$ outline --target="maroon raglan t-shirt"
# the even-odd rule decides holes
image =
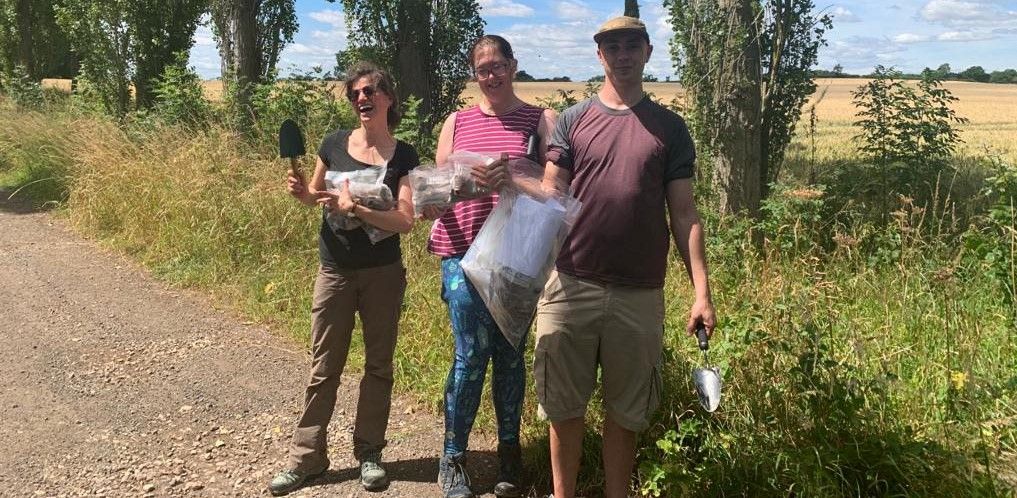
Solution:
[[[561,168],[570,171],[572,194],[583,203],[580,216],[565,242],[556,263],[559,272],[606,284],[653,288],[663,287],[671,235],[666,220],[666,185],[673,180],[692,177],[695,158],[694,146],[684,119],[647,97],[629,109],[619,110],[608,108],[595,96],[569,108],[561,114],[549,145],[547,158]]]

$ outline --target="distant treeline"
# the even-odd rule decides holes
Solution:
[[[516,73],[514,80],[520,82],[571,82],[573,81],[570,77],[565,76],[546,78],[536,78],[528,74],[525,70],[521,70]],[[656,76],[646,74],[642,77],[644,82],[661,82]],[[603,82],[605,78],[602,74],[588,79],[587,82]],[[678,83],[678,80],[672,81],[669,75],[664,81]]]
[[[547,78],[536,78],[529,74],[523,70],[519,70],[514,77],[515,81],[524,82],[570,82],[572,81],[570,77],[566,76]]]
[[[920,73],[909,73],[899,72],[896,76],[900,79],[921,79],[924,72],[930,72],[936,79],[955,81],[968,81],[990,83],[1017,84],[1017,70],[1009,69],[986,72],[982,66],[972,66],[960,72],[953,72],[950,64],[943,63],[937,69],[926,68]],[[813,76],[819,78],[871,78],[874,74],[853,74],[845,73],[842,66],[838,64],[834,66],[832,70],[816,69],[812,71]]]

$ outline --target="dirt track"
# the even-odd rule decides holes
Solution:
[[[7,193],[0,191],[0,339],[5,357],[0,372],[0,496],[269,496],[264,485],[283,466],[289,434],[301,406],[309,358],[302,346],[215,308],[198,293],[173,289],[153,280],[134,264],[72,233],[59,218],[7,201]],[[357,462],[351,457],[352,419],[358,378],[345,377],[330,432],[331,471],[290,496],[439,496],[435,480],[443,428],[440,417],[417,411],[411,402],[395,399],[384,461],[394,483],[382,493],[368,493],[359,488]],[[470,466],[476,490],[490,492],[497,462],[491,451],[472,452]],[[476,433],[471,446],[490,451],[492,441]]]

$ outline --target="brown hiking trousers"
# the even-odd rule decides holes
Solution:
[[[359,396],[353,437],[355,457],[359,460],[382,451],[386,443],[385,436],[389,416],[393,378],[393,360],[399,318],[406,285],[406,271],[400,261],[386,266],[351,270],[320,267],[315,283],[312,310],[312,363],[309,383],[306,389],[304,409],[293,435],[289,460],[290,468],[307,472],[320,470],[327,465],[327,427],[334,411],[340,379],[347,359],[354,325],[354,312],[360,312],[365,348],[365,366],[359,389]]]

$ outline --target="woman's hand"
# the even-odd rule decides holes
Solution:
[[[290,170],[287,175],[287,191],[296,198],[301,200],[305,198],[307,194],[306,180],[301,173]]]
[[[432,221],[441,218],[448,209],[447,207],[441,207],[433,205],[427,205],[422,208],[422,217]]]
[[[302,173],[290,171],[287,176],[287,190],[289,194],[303,204],[310,206],[314,206],[318,199],[317,191],[307,183]]]
[[[344,214],[352,212],[356,208],[356,203],[350,194],[349,181],[347,178],[343,184],[343,186],[337,198],[338,209]]]
[[[317,202],[322,205],[327,209],[332,210],[341,215],[346,215],[351,212],[357,206],[351,195],[349,189],[349,179],[343,183],[342,189],[337,194],[333,191],[323,191],[317,192]]]
[[[504,184],[508,182],[510,176],[508,166],[508,155],[503,153],[499,159],[486,166],[475,166],[472,170],[473,177],[482,185],[494,190],[500,189]]]

